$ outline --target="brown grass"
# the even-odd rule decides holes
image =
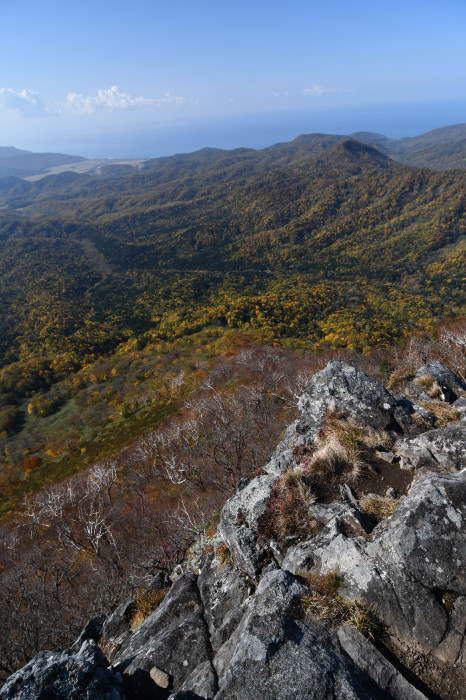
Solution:
[[[378,496],[364,496],[361,501],[361,504],[366,513],[377,522],[379,522],[391,516],[395,511],[399,504],[399,500],[394,498]]]
[[[140,591],[136,596],[135,601],[135,610],[132,617],[131,624],[131,630],[133,631],[139,627],[145,619],[157,609],[163,600],[166,594],[166,590],[149,591]]]

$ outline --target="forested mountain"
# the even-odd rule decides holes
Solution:
[[[355,139],[372,145],[396,160],[410,165],[433,168],[441,170],[446,169],[466,169],[466,124],[459,124],[435,129],[418,136],[396,139],[390,139],[382,135],[366,132],[359,132],[352,135]]]
[[[173,352],[188,358],[198,345],[236,333],[314,351],[340,348],[363,353],[373,347],[386,348],[412,331],[429,329],[441,320],[464,314],[464,173],[421,170],[396,163],[378,150],[356,140],[316,134],[258,151],[206,149],[194,153],[149,161],[139,172],[108,177],[65,173],[33,182],[7,179],[0,190],[0,377],[4,470],[10,485],[13,469],[20,492],[24,485],[23,460],[37,457],[45,464],[74,452],[73,470],[79,468],[79,451],[87,452],[83,461],[99,454],[94,438],[102,440],[103,428],[126,414],[127,420],[149,402],[158,416],[169,384],[147,377],[167,377]],[[116,387],[124,367],[133,384]],[[146,404],[133,393],[142,382],[146,386]],[[44,469],[34,473],[36,487],[47,473]],[[85,429],[78,438],[75,427],[84,420]],[[63,473],[63,460],[53,474]]]

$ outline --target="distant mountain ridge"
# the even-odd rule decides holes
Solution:
[[[466,124],[458,124],[450,126],[438,128],[414,137],[409,137],[398,139],[391,139],[379,134],[368,132],[357,132],[350,135],[355,139],[375,147],[388,155],[395,160],[411,165],[442,170],[447,169],[466,169]]]
[[[10,176],[23,177],[41,173],[54,166],[63,165],[79,162],[86,159],[82,157],[55,153],[36,153],[11,147],[0,147],[0,177],[6,177]]]
[[[100,160],[87,159],[83,157],[54,153],[35,153],[10,147],[0,147],[0,178],[10,177],[27,178],[36,175],[47,175],[50,168],[81,163],[90,163],[88,167],[82,169],[82,174],[92,172],[101,177],[118,177],[131,173],[131,168],[165,170],[167,166],[172,167],[178,165],[184,168],[196,168],[225,160],[256,160],[256,154],[269,155],[275,160],[278,153],[284,158],[296,158],[298,152],[322,154],[340,142],[352,139],[376,149],[393,160],[410,165],[440,170],[455,169],[466,169],[466,123],[438,128],[414,137],[398,138],[390,138],[382,134],[365,131],[355,132],[349,135],[314,133],[300,135],[290,142],[280,142],[266,148],[257,150],[243,147],[229,150],[218,148],[206,147],[197,151],[150,159],[116,162],[108,159]],[[8,188],[3,181],[0,185],[1,191]]]

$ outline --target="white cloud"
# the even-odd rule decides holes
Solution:
[[[118,86],[113,86],[109,89],[98,90],[97,95],[86,97],[80,94],[74,93],[69,93],[66,100],[65,109],[72,112],[92,114],[97,111],[106,110],[120,110],[144,108],[152,105],[175,104],[182,104],[186,102],[185,98],[166,93],[163,97],[157,98],[134,97],[126,93],[119,90]]]
[[[320,97],[326,94],[346,92],[351,92],[345,88],[334,88],[326,87],[315,84],[310,88],[306,88],[302,90],[303,94],[306,96],[316,97]]]
[[[12,112],[20,116],[31,117],[46,113],[47,109],[42,102],[37,93],[26,89],[17,92],[10,88],[0,88],[0,111]]]

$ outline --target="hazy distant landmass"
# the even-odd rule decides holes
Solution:
[[[52,167],[74,163],[86,160],[82,157],[55,153],[36,153],[11,147],[0,147],[0,177],[11,176],[22,177],[42,173]]]

